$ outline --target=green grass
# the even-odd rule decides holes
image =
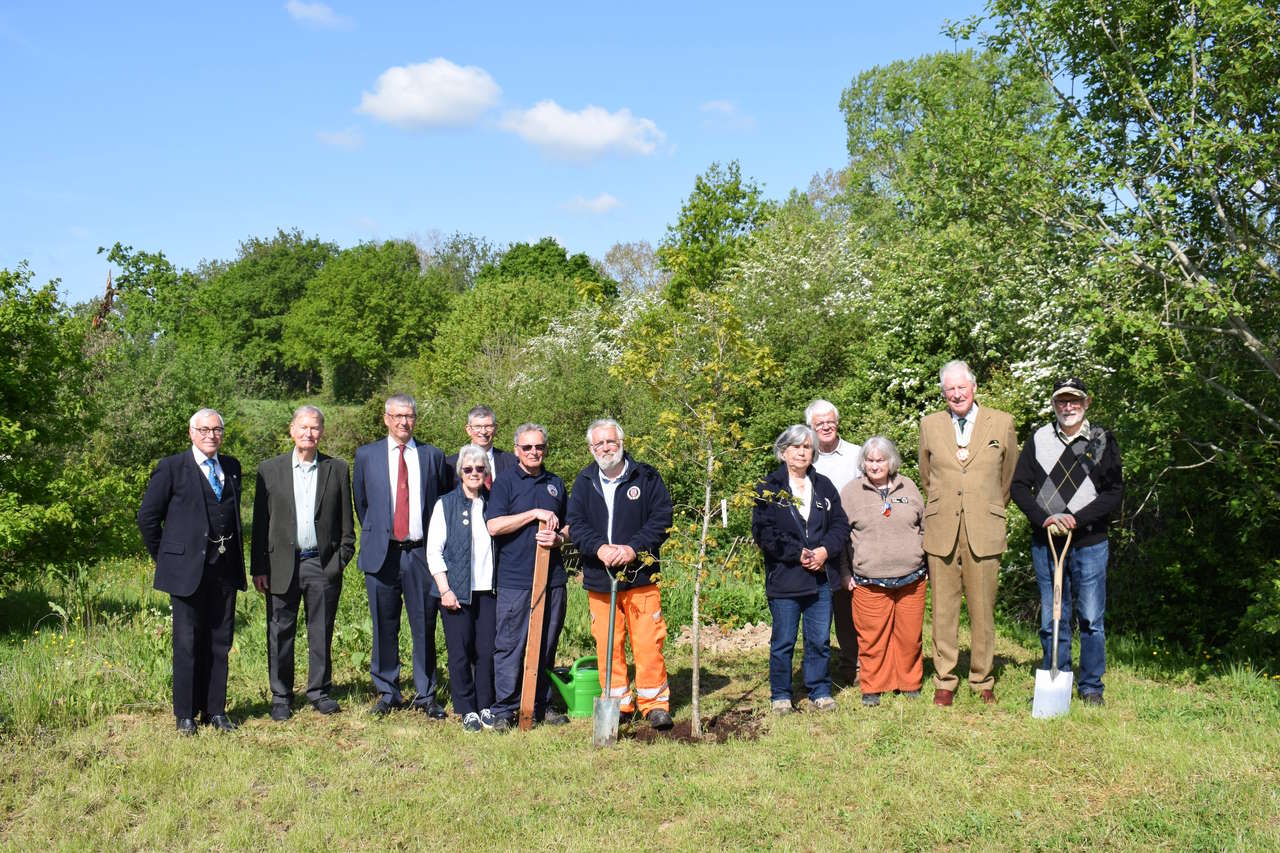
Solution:
[[[1103,710],[1074,705],[1066,719],[1031,720],[1035,634],[1015,626],[1002,629],[997,641],[999,706],[985,707],[963,691],[949,711],[893,696],[876,709],[862,709],[855,690],[841,693],[836,712],[766,720],[760,739],[695,745],[666,740],[648,744],[627,738],[606,752],[590,748],[590,721],[507,736],[462,734],[455,717],[442,725],[405,712],[380,721],[362,712],[371,697],[359,629],[367,617],[361,578],[349,571],[339,621],[350,632],[340,644],[334,674],[345,713],[327,718],[303,709],[285,725],[267,721],[263,604],[259,595],[242,595],[229,691],[238,733],[178,739],[169,710],[167,603],[151,592],[145,563],[118,563],[107,568],[117,576],[87,631],[50,618],[34,626],[21,614],[40,611],[38,594],[26,593],[0,601],[0,836],[5,847],[250,848],[365,848],[598,849],[622,845],[645,848],[966,849],[1277,849],[1280,837],[1280,681],[1243,663],[1212,665],[1133,640],[1115,642]],[[732,708],[765,712],[767,652],[759,652],[703,659],[704,716]],[[689,650],[668,649],[677,722],[688,721]],[[564,661],[585,648],[585,595],[572,586]]]

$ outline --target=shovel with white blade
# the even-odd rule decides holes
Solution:
[[[1054,546],[1055,533],[1063,532],[1055,524],[1048,529],[1049,546],[1054,559],[1053,590],[1053,630],[1051,650],[1051,666],[1049,670],[1037,669],[1036,674],[1032,713],[1033,718],[1050,718],[1065,715],[1069,710],[1073,684],[1073,672],[1058,670],[1058,646],[1062,605],[1062,583],[1063,565],[1072,537],[1072,530],[1065,530],[1065,543],[1059,552]]]

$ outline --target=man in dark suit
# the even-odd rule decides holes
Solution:
[[[493,442],[497,427],[495,412],[484,404],[473,407],[469,412],[465,429],[471,442],[487,452],[493,473],[492,478],[486,478],[485,488],[491,488],[493,479],[518,463],[516,456],[510,452],[495,448]],[[446,493],[457,486],[456,469],[458,454],[454,453],[446,458],[445,468],[447,480]]]
[[[236,591],[247,589],[240,518],[241,466],[235,458],[218,453],[224,434],[223,418],[214,409],[198,410],[189,421],[190,449],[160,460],[151,475],[137,517],[141,537],[156,564],[154,588],[170,594],[173,614],[173,708],[180,735],[195,735],[197,713],[214,729],[226,732],[237,728],[226,715],[228,660],[233,635]]]
[[[424,536],[432,510],[445,485],[444,454],[433,445],[415,443],[412,434],[416,419],[416,401],[409,395],[394,395],[385,402],[383,420],[389,437],[356,449],[353,485],[355,511],[361,523],[361,546],[357,564],[364,573],[373,629],[371,675],[379,697],[371,712],[381,716],[402,705],[399,683],[399,631],[402,602],[409,619],[412,638],[413,677],[416,693],[411,705],[434,719],[445,719],[445,709],[436,701],[437,679],[435,639],[439,600],[429,595],[433,583],[426,563]]]
[[[304,601],[308,648],[307,700],[322,714],[338,713],[340,706],[328,695],[331,687],[331,642],[344,569],[355,553],[355,539],[349,471],[346,462],[318,452],[318,443],[324,432],[324,415],[317,407],[306,405],[295,410],[289,429],[295,450],[263,461],[258,467],[251,544],[251,570],[256,590],[267,594],[268,618],[267,630],[269,681],[272,693],[271,719],[280,722],[290,719],[294,680],[294,645],[299,604]]]

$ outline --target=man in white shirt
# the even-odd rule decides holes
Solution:
[[[861,476],[862,470],[861,448],[839,437],[839,414],[835,405],[824,399],[816,399],[805,408],[805,422],[818,436],[817,454],[812,463],[815,469],[832,481],[839,493],[843,494],[845,485]],[[852,594],[840,581],[840,565],[833,565],[828,572],[832,597],[832,609],[837,641],[840,651],[835,679],[849,686],[858,682],[858,648],[857,635],[852,618]],[[851,557],[851,549],[845,547],[838,561],[847,564]],[[850,507],[846,506],[845,511],[849,513]]]
[[[295,444],[294,450],[265,460],[258,466],[251,545],[251,571],[255,588],[268,596],[268,673],[272,695],[271,718],[280,723],[290,718],[294,681],[294,645],[299,605],[304,604],[308,647],[307,701],[322,715],[339,712],[339,705],[331,696],[331,642],[344,569],[356,552],[350,478],[347,462],[318,452],[318,443],[324,432],[324,415],[318,408],[306,404],[295,411],[288,431]]]
[[[429,593],[433,586],[425,557],[424,534],[431,511],[445,485],[444,454],[433,445],[415,442],[412,434],[416,419],[416,402],[410,395],[399,394],[386,399],[383,419],[388,431],[388,437],[356,449],[353,488],[355,510],[362,528],[358,565],[364,573],[374,633],[370,670],[379,699],[371,711],[379,717],[402,705],[399,682],[399,629],[402,599],[412,633],[413,675],[416,693],[411,705],[434,719],[445,719],[446,713],[436,699],[437,684],[435,638],[439,601]]]

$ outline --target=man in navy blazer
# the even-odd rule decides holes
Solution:
[[[492,478],[486,479],[485,488],[491,488],[493,479],[518,464],[515,454],[493,447],[493,440],[497,429],[496,416],[492,408],[482,404],[474,407],[469,411],[465,430],[469,437],[470,442],[484,450],[488,456],[493,473]],[[451,491],[457,486],[456,467],[459,453],[454,453],[446,458],[445,468],[447,483],[446,492]]]
[[[437,679],[435,639],[439,600],[429,595],[433,584],[426,562],[424,540],[430,514],[445,485],[444,454],[435,446],[415,442],[412,435],[416,419],[416,401],[409,395],[399,394],[386,399],[383,418],[389,437],[358,448],[355,455],[353,493],[356,513],[362,526],[358,566],[364,572],[373,630],[370,674],[380,698],[371,710],[380,717],[403,705],[399,683],[399,632],[402,603],[410,623],[415,696],[411,706],[434,719],[445,719],[445,709],[436,701]]]
[[[226,715],[228,658],[233,636],[236,591],[247,589],[240,517],[241,467],[235,458],[218,453],[224,434],[224,421],[216,410],[205,408],[196,412],[189,421],[190,449],[161,459],[153,470],[137,516],[141,537],[156,564],[154,588],[170,594],[173,613],[173,708],[180,735],[195,735],[197,714],[218,731],[233,731],[236,727]]]

